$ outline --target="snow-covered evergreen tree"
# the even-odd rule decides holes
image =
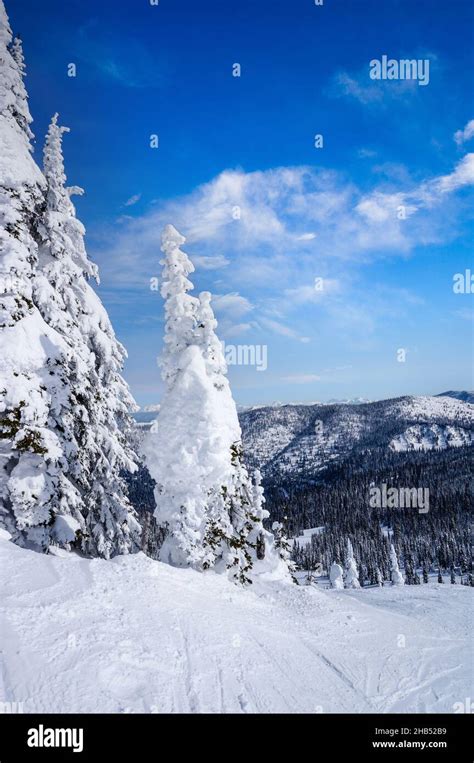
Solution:
[[[271,533],[264,529],[263,522],[269,515],[263,506],[265,500],[259,470],[254,472],[252,481],[244,464],[240,425],[236,408],[227,377],[227,368],[221,343],[216,334],[217,323],[211,305],[211,294],[203,291],[199,296],[199,304],[196,315],[197,323],[196,337],[204,358],[207,372],[216,394],[216,399],[222,420],[230,423],[233,440],[230,447],[231,464],[230,481],[231,489],[226,491],[226,498],[224,508],[218,501],[219,511],[224,510],[224,522],[229,515],[232,527],[230,540],[226,539],[221,550],[221,557],[229,566],[229,558],[235,576],[242,582],[249,580],[248,574],[259,561],[258,568],[286,575],[287,571],[292,572],[294,566],[285,550],[277,548],[276,539]],[[213,514],[213,500],[209,501],[209,513]],[[230,555],[225,549],[225,544],[230,548]]]
[[[350,539],[347,539],[347,549],[345,569],[345,588],[360,588],[359,578],[359,574]]]
[[[403,585],[405,581],[401,572],[400,572],[398,560],[396,552],[393,543],[390,546],[390,561],[391,579],[392,585]]]
[[[83,228],[76,219],[64,182],[61,147],[62,130],[53,119],[45,152],[45,178],[31,156],[31,120],[24,83],[25,69],[21,41],[12,36],[3,1],[0,0],[0,338],[1,352],[0,385],[0,522],[18,543],[45,551],[53,544],[69,548],[72,544],[93,555],[107,556],[132,549],[140,528],[126,502],[119,471],[134,466],[126,445],[127,409],[132,401],[118,371],[123,354],[114,337],[106,313],[85,279],[96,273],[88,262],[83,245]]]
[[[296,565],[292,559],[290,542],[289,543],[285,529],[284,524],[280,522],[273,522],[272,525],[273,540],[274,546],[285,567],[287,567],[294,581],[295,579],[293,574],[296,570]]]
[[[59,333],[68,347],[67,370],[67,399],[56,406],[55,419],[62,436],[65,458],[62,464],[62,478],[69,483],[63,503],[81,513],[80,546],[86,554],[108,558],[118,553],[126,553],[138,549],[140,529],[127,497],[125,484],[121,474],[123,470],[134,471],[136,457],[130,446],[131,412],[136,406],[120,373],[126,353],[117,340],[104,307],[89,283],[90,278],[98,279],[97,267],[87,258],[84,242],[85,229],[76,216],[70,195],[82,193],[82,189],[66,187],[62,146],[62,136],[69,129],[58,126],[56,114],[49,127],[44,150],[44,174],[47,184],[45,209],[38,225],[40,243],[34,299],[47,323]]]
[[[252,476],[252,510],[255,520],[251,531],[248,538],[251,545],[255,550],[255,555],[258,560],[264,560],[266,553],[266,548],[268,541],[268,534],[263,529],[263,521],[269,518],[269,513],[264,507],[265,500],[264,491],[262,484],[262,476],[259,470],[255,469]]]
[[[335,589],[344,589],[343,571],[342,567],[338,563],[334,562],[331,565],[329,575],[331,587]]]
[[[165,324],[164,349],[159,361],[162,372],[162,377],[168,389],[171,389],[178,373],[181,354],[185,349],[195,342],[199,300],[187,293],[194,287],[188,276],[194,272],[194,267],[187,254],[179,248],[187,240],[171,225],[166,225],[162,235],[162,250],[164,257],[160,262],[163,266],[162,277],[161,294],[165,300]]]
[[[172,225],[167,225],[162,236],[163,268],[161,293],[165,301],[165,324],[164,347],[160,362],[166,390],[157,421],[153,425],[145,446],[148,468],[156,482],[155,495],[157,507],[155,514],[158,523],[166,528],[167,535],[160,551],[160,559],[176,566],[192,566],[199,569],[210,567],[215,559],[212,549],[205,546],[204,540],[208,531],[206,514],[207,494],[210,487],[205,461],[211,455],[203,452],[212,435],[206,415],[207,393],[209,387],[204,359],[195,342],[196,318],[199,301],[187,293],[194,287],[187,277],[195,270],[192,264],[180,247],[185,240]]]
[[[381,587],[384,585],[383,579],[384,580],[382,573],[379,567],[377,566],[375,571],[375,575],[376,585],[377,585]]]
[[[33,299],[38,255],[37,222],[42,213],[44,202],[45,181],[31,154],[31,120],[23,78],[25,73],[20,41],[12,42],[12,35],[4,5],[0,0],[0,337],[1,353],[0,376],[0,522],[18,543],[44,549],[48,547],[52,523],[58,510],[58,469],[62,451],[55,425],[51,420],[51,414],[64,389],[64,366],[68,350],[61,337],[45,323]]]
[[[210,302],[211,295],[204,291],[198,299],[188,293],[193,287],[188,277],[195,269],[181,247],[185,240],[172,225],[167,225],[162,236],[163,272],[161,292],[165,300],[165,349],[160,363],[166,387],[159,414],[145,445],[148,468],[156,484],[156,517],[160,525],[166,525],[167,535],[160,552],[161,559],[177,566],[191,566],[201,570],[211,568],[230,571],[230,575],[242,582],[248,582],[253,565],[265,555],[265,570],[272,570],[281,564],[271,534],[264,530],[262,522],[266,515],[260,482],[252,483],[243,462],[240,425],[226,374],[226,367],[221,345],[214,331],[217,325]]]
[[[423,561],[422,569],[423,583],[425,584],[429,582],[428,573],[428,564],[426,560]]]

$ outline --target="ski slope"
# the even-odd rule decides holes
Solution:
[[[0,567],[3,581],[0,614],[1,655],[0,700],[21,703],[25,712],[132,712],[237,713],[453,712],[453,704],[473,695],[471,647],[473,588],[434,584],[353,591],[339,591],[300,587],[277,582],[259,581],[250,589],[242,590],[214,573],[203,574],[167,566],[140,554],[107,561],[83,559],[71,554],[45,556],[13,546],[3,531],[0,540]]]

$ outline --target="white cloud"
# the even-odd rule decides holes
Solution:
[[[242,323],[232,324],[226,323],[224,324],[219,324],[219,335],[225,338],[229,338],[239,336],[255,328],[255,323]]]
[[[367,220],[367,222],[376,224],[383,223],[396,219],[399,210],[403,207],[403,214],[407,217],[416,212],[418,208],[416,205],[407,203],[407,195],[403,193],[386,193],[376,191],[369,196],[362,198],[355,208],[357,212]]]
[[[393,99],[405,99],[416,92],[417,80],[371,80],[369,74],[369,62],[367,66],[358,72],[350,74],[345,71],[338,72],[334,75],[329,90],[329,95],[336,97],[346,97],[351,98],[366,106],[379,106]]]
[[[430,233],[426,226],[411,228],[411,239],[407,236],[402,224],[417,213],[427,212],[437,205],[443,203],[447,194],[451,194],[465,186],[474,185],[474,154],[467,154],[458,163],[451,173],[424,181],[406,191],[390,192],[375,190],[360,199],[355,208],[356,212],[365,219],[373,235],[376,229],[394,245],[398,238],[400,249],[405,250],[416,244],[418,238],[424,243],[437,240],[435,233],[436,218],[431,216],[433,227]]]
[[[193,255],[193,263],[197,268],[201,268],[204,270],[215,270],[223,268],[229,265],[230,261],[229,259],[222,255],[205,256]]]
[[[432,182],[435,192],[441,193],[452,192],[464,186],[474,184],[474,153],[469,153],[462,158],[453,172],[447,175],[439,177]]]
[[[340,282],[336,279],[324,278],[322,280],[322,288],[316,289],[314,284],[310,285],[303,285],[293,288],[285,289],[284,294],[292,304],[301,304],[309,302],[319,302],[322,298],[339,290],[341,286]]]
[[[297,240],[300,241],[308,241],[312,240],[316,238],[316,234],[314,233],[309,232],[309,233],[302,234],[298,236],[297,235]]]
[[[456,143],[460,146],[465,142],[470,140],[474,135],[474,119],[471,119],[466,125],[463,130],[458,130],[454,135],[454,139]]]
[[[226,268],[225,287],[230,293],[215,296],[214,305],[221,329],[229,335],[260,328],[303,342],[309,340],[290,324],[288,316],[294,305],[319,303],[343,330],[373,330],[373,318],[356,304],[350,304],[354,289],[347,293],[348,268],[389,256],[407,256],[416,246],[449,241],[457,234],[457,219],[462,208],[455,191],[474,182],[474,154],[467,154],[449,174],[432,177],[416,183],[401,174],[388,179],[374,176],[371,192],[366,192],[337,172],[301,166],[246,173],[241,170],[227,170],[186,196],[155,204],[151,211],[96,234],[92,254],[99,263],[104,286],[138,291],[149,290],[150,277],[161,275],[161,229],[170,221],[189,238],[183,248],[195,263],[200,287],[219,292],[223,289],[213,278],[215,271]],[[314,278],[323,276],[325,289],[321,292],[314,290]],[[259,298],[250,300],[244,295],[256,294]],[[442,215],[436,208],[443,204]]]
[[[317,375],[313,374],[298,374],[282,377],[282,381],[289,383],[296,384],[307,384],[315,382],[321,381],[321,377]]]
[[[337,88],[337,94],[351,97],[363,104],[368,104],[382,101],[384,96],[383,90],[378,83],[376,86],[369,78],[367,69],[366,75],[352,76],[345,72],[340,72],[335,75],[334,79],[334,83]]]
[[[142,194],[140,193],[138,194],[132,195],[124,204],[125,207],[133,206],[134,205],[140,201]]]
[[[214,311],[218,314],[225,315],[226,318],[239,318],[253,310],[254,306],[249,301],[246,297],[244,297],[237,293],[230,293],[222,295],[213,295],[213,305]]]
[[[300,336],[297,331],[280,321],[264,316],[259,318],[259,324],[268,330],[276,334],[303,342],[305,343],[309,341],[309,338]]]
[[[474,322],[474,311],[471,309],[467,308],[463,308],[454,312],[455,315],[463,320],[472,322],[473,320]]]

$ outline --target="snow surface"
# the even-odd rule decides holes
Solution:
[[[140,554],[116,557],[112,561],[83,559],[73,554],[41,555],[10,543],[4,530],[0,534],[0,566],[4,583],[0,601],[0,630],[2,637],[0,700],[22,702],[24,712],[318,712],[453,712],[453,704],[473,695],[471,643],[473,588],[451,584],[391,587],[346,591],[256,581],[250,590],[237,587],[218,574],[173,568]]]

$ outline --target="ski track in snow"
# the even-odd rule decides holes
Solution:
[[[0,538],[0,563],[5,581],[0,610],[1,653],[0,701],[23,702],[24,712],[266,713],[281,712],[453,712],[453,704],[472,695],[472,664],[470,634],[473,590],[467,587],[434,584],[353,591],[337,591],[258,581],[251,589],[242,590],[214,573],[201,575],[190,570],[175,569],[149,559],[142,554],[106,561],[81,559],[76,556],[41,556]]]

